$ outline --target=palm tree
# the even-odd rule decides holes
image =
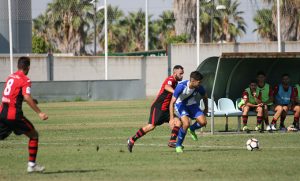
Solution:
[[[174,11],[174,15],[176,20],[175,25],[176,35],[180,35],[185,34],[190,35],[190,37],[189,41],[193,43],[197,42],[196,41],[196,0],[175,0],[173,1]]]
[[[175,20],[174,13],[171,11],[164,11],[159,17],[159,19],[152,24],[155,24],[151,27],[153,27],[153,33],[158,35],[157,39],[158,37],[157,43],[159,43],[160,44],[156,46],[156,49],[166,49],[167,47],[167,39],[173,36],[175,36]]]
[[[252,32],[257,32],[260,36],[262,38],[271,41],[277,41],[277,37],[276,30],[275,26],[272,20],[272,10],[270,9],[261,9],[263,10],[258,10],[253,20],[257,24],[257,28]]]
[[[281,22],[280,21],[281,33],[281,37],[283,41],[293,41],[300,40],[300,0],[280,0]],[[277,32],[277,19],[276,0],[263,0],[263,1],[273,5],[272,10],[272,15],[273,23],[275,24],[276,30]]]
[[[238,7],[240,4],[237,0],[231,1],[233,0],[218,0],[219,5],[223,5],[227,8],[226,9],[218,11],[216,11],[216,16],[215,18],[217,19],[216,24],[214,24],[216,32],[215,32],[219,38],[217,38],[217,42],[218,41],[226,40],[228,42],[235,42],[237,37],[241,37],[245,32],[246,34],[246,26],[247,26],[242,16],[241,15],[245,12],[241,11],[238,11]]]
[[[88,16],[88,12],[92,10],[92,5],[79,0],[55,0],[51,3],[49,3],[47,9],[45,13],[34,20],[34,32],[44,37],[47,42],[57,50],[64,53],[85,54],[85,45],[88,34],[90,28],[90,24],[89,22],[93,20]]]

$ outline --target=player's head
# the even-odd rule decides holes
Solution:
[[[289,85],[290,80],[289,76],[290,75],[286,73],[281,76],[281,81],[283,85]]]
[[[183,79],[184,69],[181,65],[175,65],[173,68],[173,75],[177,81],[181,81]]]
[[[256,90],[257,86],[257,84],[256,80],[252,79],[254,80],[251,80],[249,84],[249,88],[252,90]]]
[[[20,57],[18,60],[18,66],[17,64],[18,70],[22,70],[26,76],[28,74],[30,67],[30,58],[28,57]]]
[[[257,72],[256,77],[258,83],[264,83],[266,78],[266,74],[262,71],[258,71],[260,72]]]
[[[200,86],[201,82],[203,78],[203,76],[200,72],[196,71],[192,71],[194,72],[191,72],[190,77],[190,82],[191,86],[195,88]]]

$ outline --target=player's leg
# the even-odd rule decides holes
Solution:
[[[300,105],[296,105],[296,107],[295,105],[293,109],[294,113],[294,119],[293,123],[294,127],[295,128],[299,130],[299,124],[300,110]]]
[[[264,105],[264,112],[263,117],[265,121],[266,126],[266,130],[268,131],[272,130],[271,129],[269,122],[269,115],[268,111],[270,110],[268,105]]]
[[[257,116],[257,123],[255,129],[256,131],[260,131],[261,130],[261,126],[263,118],[263,108],[262,107],[258,107],[256,108]]]
[[[195,130],[199,129],[205,126],[206,126],[207,123],[206,118],[204,114],[197,105],[191,105],[193,106],[189,106],[189,110],[190,116],[191,118],[195,118],[196,120],[196,122],[192,125],[189,127],[188,132],[191,136],[194,141],[198,140],[197,136],[195,132]]]
[[[279,129],[285,131],[286,129],[285,124],[284,126],[284,122],[286,118],[287,113],[289,109],[288,106],[285,105],[282,107],[283,109],[282,113],[280,117],[280,125]]]
[[[250,107],[245,105],[241,107],[242,111],[242,114],[243,128],[242,127],[243,131],[248,131],[249,129],[247,125],[248,119],[248,113],[250,109]]]
[[[38,133],[32,124],[27,118],[24,117],[19,120],[15,120],[14,123],[12,123],[14,127],[14,132],[16,135],[20,135],[22,134],[26,135],[29,139],[28,144],[28,154],[29,152],[28,163],[27,171],[28,173],[37,172],[41,172],[45,170],[45,167],[40,165],[36,164],[36,160],[38,151],[38,142],[39,137]]]
[[[190,120],[188,116],[189,115],[182,115],[180,119],[182,123],[182,127],[179,129],[178,138],[176,145],[176,152],[180,153],[183,152],[183,148],[182,144],[185,138],[188,127],[189,129],[190,124]]]
[[[180,127],[181,127],[181,122],[179,118],[178,117],[174,117],[174,119],[172,120],[170,120],[169,124],[172,131],[171,130],[171,135],[168,145],[169,147],[174,148],[176,147],[176,141]]]
[[[152,106],[150,112],[149,120],[148,124],[141,128],[136,132],[136,134],[129,138],[128,137],[127,144],[129,152],[132,152],[133,147],[135,142],[142,137],[147,133],[155,129],[156,125],[159,125],[159,121],[161,116],[162,116],[162,113],[160,109],[155,107],[156,106]]]
[[[271,130],[276,130],[276,126],[275,126],[278,119],[281,115],[283,111],[283,107],[280,105],[276,105],[274,109],[275,113],[272,120],[271,125]]]
[[[0,141],[3,140],[9,136],[12,132],[10,128],[3,122],[4,120],[2,121],[0,118]]]

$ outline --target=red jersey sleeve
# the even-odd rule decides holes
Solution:
[[[269,97],[273,97],[274,93],[271,87],[269,89]]]
[[[31,95],[31,83],[30,79],[26,78],[24,78],[24,81],[22,87],[22,93],[23,97],[25,95]]]
[[[274,88],[273,92],[273,96],[277,95],[279,89],[278,85],[275,85]]]

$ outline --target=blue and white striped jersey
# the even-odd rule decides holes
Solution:
[[[206,92],[203,86],[201,84],[199,88],[194,89],[190,89],[189,86],[188,87],[190,81],[189,80],[185,80],[185,81],[180,82],[175,89],[174,92],[173,96],[177,99],[175,103],[177,105],[184,104],[187,106],[195,104],[200,104],[196,101],[195,97],[198,93],[202,96],[203,96],[207,93]]]

